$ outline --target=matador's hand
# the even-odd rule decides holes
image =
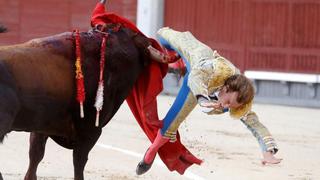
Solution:
[[[263,152],[263,160],[262,158],[261,162],[263,165],[270,164],[277,164],[281,162],[282,160],[282,158],[277,158],[270,152]]]
[[[222,108],[221,104],[216,101],[211,101],[202,96],[200,96],[196,99],[198,100],[198,104],[202,107],[209,108],[218,109],[222,109]]]

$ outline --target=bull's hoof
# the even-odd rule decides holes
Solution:
[[[136,170],[136,174],[139,175],[141,175],[147,172],[151,167],[154,161],[155,157],[153,159],[151,163],[149,164],[148,164],[145,162],[144,161],[145,155],[147,154],[145,154],[143,158],[139,163],[137,166]],[[147,151],[148,151],[147,149],[146,153]]]

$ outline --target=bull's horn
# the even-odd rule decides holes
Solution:
[[[150,57],[154,60],[161,63],[173,63],[180,59],[180,56],[176,53],[173,55],[163,53],[160,51],[156,49],[150,45],[149,47],[148,45],[149,54],[150,52]]]
[[[106,0],[100,0],[100,3],[105,4],[106,2]]]

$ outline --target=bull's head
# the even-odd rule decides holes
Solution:
[[[4,25],[0,24],[0,33],[6,32],[7,30],[7,29]]]
[[[149,60],[150,59],[160,63],[169,64],[171,64],[171,66],[169,65],[169,71],[173,69],[180,74],[184,74],[185,71],[183,67],[180,69],[175,68],[170,68],[171,67],[175,67],[177,66],[173,64],[183,64],[183,63],[179,54],[174,51],[170,51],[164,48],[165,51],[163,52],[153,47],[153,40],[150,39],[141,34],[131,30],[127,28],[123,28],[123,29],[129,37],[133,39],[134,42],[137,46],[143,55],[143,57]],[[94,31],[96,31],[102,33],[107,33],[108,28],[109,29],[118,29],[122,26],[119,24],[98,24],[94,27]],[[146,60],[144,60],[144,62],[149,62]],[[103,3],[103,0],[100,2]]]

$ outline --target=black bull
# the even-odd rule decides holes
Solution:
[[[95,127],[96,110],[94,106],[99,77],[100,48],[102,39],[102,34],[94,31],[81,33],[81,48],[86,96],[84,107],[85,119],[80,118],[79,104],[76,100],[75,65],[75,43],[71,32],[64,33],[49,37],[32,40],[26,43],[17,45],[0,47],[0,141],[2,142],[5,135],[11,131],[21,131],[32,132],[30,136],[30,148],[29,153],[30,163],[25,179],[36,179],[36,169],[44,154],[46,141],[49,137],[62,146],[73,150],[74,175],[76,179],[83,179],[83,172],[89,153],[101,134],[101,128],[107,124],[114,115],[129,93],[143,68],[149,64],[149,59],[145,49],[149,42],[148,39],[122,27],[119,31],[110,33],[107,39],[104,79],[105,84],[103,109],[100,113],[100,127]]]

